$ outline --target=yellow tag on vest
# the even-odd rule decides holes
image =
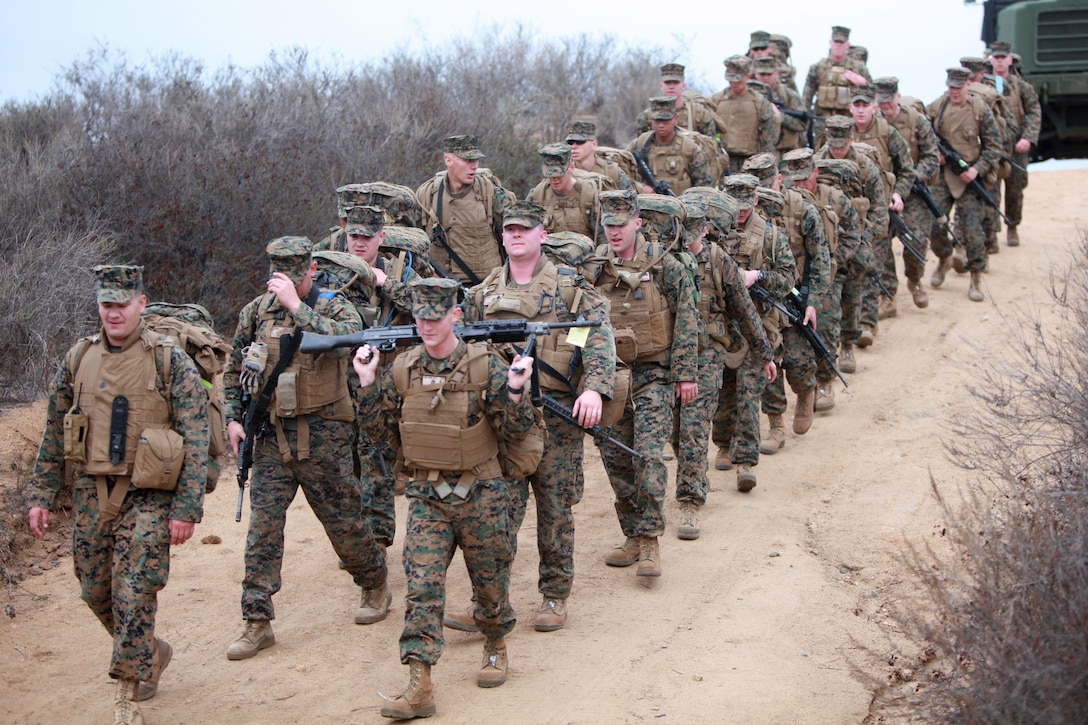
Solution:
[[[566,340],[567,343],[579,348],[584,347],[588,340],[589,327],[577,327],[569,330]]]

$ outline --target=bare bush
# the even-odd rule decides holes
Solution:
[[[1051,286],[1060,321],[1055,328],[1045,323],[1039,309],[1017,313],[1006,320],[1010,343],[1000,357],[979,351],[978,382],[970,391],[980,405],[976,414],[954,423],[946,448],[962,467],[979,473],[979,480],[953,505],[941,498],[955,555],[939,557],[931,550],[913,552],[913,569],[925,586],[925,597],[899,616],[910,631],[937,646],[946,659],[947,675],[930,681],[917,704],[931,721],[999,723],[1083,723],[1088,707],[1088,461],[1085,444],[1088,432],[1088,269],[1078,263]],[[1077,260],[1088,254],[1088,235],[1082,235]]]

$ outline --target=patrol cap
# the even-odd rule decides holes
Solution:
[[[851,30],[847,27],[841,26],[832,26],[832,33],[831,37],[832,41],[848,42]]]
[[[990,66],[987,60],[981,57],[973,56],[966,56],[959,59],[961,66],[968,69],[974,75],[989,70]]]
[[[777,173],[776,156],[772,153],[766,152],[753,155],[744,162],[741,170],[745,173],[749,173],[757,177],[760,181],[760,186],[765,186],[773,182],[774,178]]]
[[[852,159],[839,159],[828,158],[816,160],[815,165],[818,171],[822,175],[826,174],[832,177],[839,183],[843,183],[850,179],[857,179],[860,173],[857,165]]]
[[[685,244],[693,242],[702,232],[706,223],[706,210],[705,205],[694,197],[687,198],[683,197],[680,200],[684,206],[685,216],[683,223],[683,239]]]
[[[716,230],[716,236],[727,234],[735,223],[737,208],[735,200],[723,191],[712,187],[691,187],[683,192],[680,198],[685,204],[685,209],[689,199],[693,199],[705,208],[705,216],[710,226]]]
[[[443,319],[457,303],[459,284],[458,280],[439,277],[434,278],[417,278],[408,284],[411,295],[413,318],[434,321]]]
[[[676,99],[668,96],[650,98],[651,110],[650,120],[660,121],[673,119],[676,115]]]
[[[747,56],[735,55],[724,60],[725,69],[725,77],[727,81],[732,82],[742,81],[746,79],[751,70],[751,61]]]
[[[851,46],[848,52],[848,56],[856,59],[864,63],[866,63],[868,59],[868,50],[865,46],[857,45],[851,45]]]
[[[338,206],[338,218],[345,218],[349,209],[356,206],[365,204],[369,186],[366,184],[355,183],[342,186],[336,189],[337,202]]]
[[[965,87],[971,76],[970,71],[962,67],[947,68],[946,86],[950,88],[961,88]]]
[[[582,142],[595,139],[597,128],[595,123],[590,121],[579,121],[570,121],[566,127],[566,136],[565,140],[568,144],[573,141]]]
[[[668,63],[660,66],[661,78],[662,81],[685,81],[685,66],[677,63]]]
[[[554,178],[561,177],[570,169],[571,155],[571,146],[565,142],[546,144],[538,149],[542,162],[542,173],[545,178]]]
[[[752,49],[761,49],[766,48],[770,45],[771,39],[770,33],[760,30],[758,30],[751,33],[749,48]]]
[[[755,59],[752,63],[752,69],[757,74],[768,74],[780,71],[779,62],[773,57],[769,56],[765,56]]]
[[[776,190],[761,186],[756,189],[756,200],[758,205],[763,209],[767,211],[770,216],[780,216],[785,208],[785,196]]]
[[[759,179],[751,174],[742,174],[729,175],[723,182],[724,190],[737,201],[738,211],[749,210],[755,206],[755,191],[759,184]]]
[[[807,147],[802,147],[788,152],[783,155],[781,168],[784,180],[791,181],[803,180],[809,178],[814,167],[813,160],[814,153],[812,149]]]
[[[858,101],[863,101],[869,104],[873,103],[875,99],[875,91],[873,87],[867,84],[868,85],[856,86],[851,86],[850,91],[850,95],[851,103]]]
[[[759,94],[769,99],[770,91],[770,86],[767,84],[754,78],[750,78],[745,81],[747,86],[750,90]]]
[[[287,276],[296,286],[302,283],[311,266],[312,256],[312,243],[308,238],[299,236],[285,236],[273,240],[265,247],[270,259],[270,274],[279,272]]]
[[[360,235],[366,237],[371,237],[381,232],[384,226],[384,213],[380,208],[372,206],[355,206],[347,210],[345,230],[346,235]]]
[[[998,40],[991,43],[990,46],[990,56],[1001,57],[1010,55],[1012,52],[1010,43],[1006,41],[1002,41]]]
[[[878,102],[887,102],[893,100],[895,96],[899,93],[898,87],[899,79],[896,77],[880,77],[873,81],[875,100]]]
[[[784,58],[789,58],[792,46],[792,42],[789,37],[781,34],[770,34],[770,42],[774,44]]]
[[[638,195],[633,189],[602,192],[599,196],[600,203],[601,223],[606,226],[621,226],[625,224],[632,218],[639,215]]]
[[[124,265],[99,265],[91,268],[96,277],[97,302],[100,304],[109,302],[125,304],[143,292],[142,266]]]
[[[503,227],[515,225],[531,229],[543,225],[546,213],[544,208],[530,200],[513,201],[504,212]]]
[[[828,146],[832,148],[844,148],[850,145],[854,123],[852,117],[846,116],[832,116],[826,120],[825,135]]]
[[[479,142],[477,137],[473,135],[455,135],[447,137],[443,140],[444,147],[444,151],[455,155],[466,160],[474,160],[486,157],[479,151]]]

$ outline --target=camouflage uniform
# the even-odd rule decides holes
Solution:
[[[612,189],[624,190],[633,188],[632,180],[626,171],[611,157],[603,153],[598,153],[594,146],[594,167],[582,170],[603,176],[610,180]],[[597,128],[595,122],[575,120],[567,123],[565,142],[571,145],[586,143],[592,141],[596,144],[597,138]]]
[[[727,87],[712,96],[711,101],[717,114],[726,125],[724,144],[730,160],[730,168],[733,173],[740,173],[747,158],[758,153],[773,152],[779,138],[780,124],[773,105],[763,96],[748,89],[738,95]],[[744,79],[750,70],[750,61],[743,56],[733,56],[726,60],[726,80],[732,82]]]
[[[978,173],[978,180],[985,184],[985,178],[997,164],[1004,148],[998,125],[991,111],[981,99],[968,95],[966,105],[956,110],[946,93],[927,106],[927,114],[933,123],[934,131],[953,143],[964,147],[957,149]],[[932,195],[940,208],[947,214],[956,206],[956,227],[958,235],[962,234],[967,254],[966,270],[975,274],[985,271],[987,259],[983,223],[988,207],[975,192],[967,190],[958,173],[945,164],[937,182],[931,186]],[[943,261],[952,255],[952,242],[944,235],[935,235],[931,241],[935,254]],[[968,71],[962,68],[948,69],[948,83],[966,84]],[[960,128],[953,135],[953,120],[949,111],[953,111],[968,127]],[[971,152],[977,148],[977,155]],[[964,134],[974,129],[973,133]]]
[[[821,117],[827,117],[835,115],[849,115],[849,87],[853,84],[844,76],[844,70],[852,71],[866,78],[867,82],[872,83],[872,78],[865,64],[848,55],[844,60],[836,62],[826,57],[811,65],[807,75],[802,98],[810,112]],[[835,26],[832,30],[832,39],[838,41],[849,41],[850,28]]]
[[[604,184],[611,185],[607,178],[578,169],[571,169],[571,147],[565,143],[546,144],[539,150],[542,160],[544,179],[528,193],[526,199],[545,208],[544,227],[548,233],[567,231],[575,232],[596,240],[598,236],[598,196]],[[568,174],[573,176],[573,186],[564,193],[557,192],[549,182],[549,178],[562,178]]]
[[[129,487],[130,476],[96,476],[86,473],[82,465],[68,462],[76,468],[73,484],[73,563],[83,599],[114,640],[109,676],[132,681],[152,681],[157,593],[167,584],[170,560],[170,520],[196,523],[202,519],[209,435],[205,391],[196,367],[185,351],[150,331],[141,322],[120,349],[103,349],[104,360],[142,344],[145,355],[154,359],[156,396],[169,404],[169,427],[184,438],[184,459],[175,491],[130,488],[112,519],[103,518],[101,495],[120,486]],[[98,353],[95,347],[108,347],[104,332],[78,342],[60,363],[49,394],[45,428],[34,471],[25,493],[28,507],[50,510],[65,480],[64,418],[77,408],[90,417],[87,438],[89,451],[93,439],[109,438],[109,423],[101,430],[92,411],[104,407],[106,421],[117,387],[107,383],[97,392],[84,387],[78,396],[73,384],[79,368]],[[127,302],[142,291],[140,267],[110,266],[96,268],[99,302]],[[126,435],[127,453],[133,454],[138,433],[132,420]],[[169,355],[169,374],[164,369],[165,354]],[[140,410],[134,401],[132,412]]]
[[[1008,75],[999,81],[998,89],[1007,99],[1016,124],[1015,130],[1009,134],[1010,143],[1005,151],[1021,166],[1027,168],[1029,160],[1029,151],[1017,152],[1013,147],[1020,138],[1028,140],[1034,146],[1038,144],[1038,139],[1041,128],[1041,108],[1037,92],[1034,87],[1010,68]],[[1011,221],[1013,227],[1018,226],[1022,220],[1023,193],[1028,183],[1028,173],[1012,167],[1010,175],[1005,181],[1005,212]],[[1007,54],[1011,53],[1011,46],[1005,41],[995,41],[991,46],[991,55]]]
[[[685,90],[677,100],[684,104],[676,107],[676,128],[698,133],[715,138],[719,130],[720,120],[716,118],[712,108],[701,94]],[[685,66],[678,64],[671,63],[660,66],[662,83],[669,81],[685,82]],[[636,134],[639,135],[651,130],[652,107],[642,110],[636,120]]]
[[[699,252],[692,252],[698,265],[700,298],[697,303],[701,324],[699,358],[698,396],[686,405],[674,408],[672,444],[677,459],[676,500],[682,502],[689,501],[700,507],[704,504],[709,486],[707,453],[712,421],[718,402],[730,339],[730,329],[739,332],[761,365],[773,360],[773,353],[757,309],[750,298],[739,270],[733,259],[715,243],[702,243]],[[698,234],[707,217],[692,212],[699,202],[683,200],[688,211],[685,235]]]
[[[782,112],[780,119],[780,130],[775,148],[778,155],[808,144],[806,136],[808,125],[805,119],[795,117]],[[767,97],[777,108],[804,113],[806,108],[798,92],[780,79],[769,90]],[[758,75],[766,75],[768,83],[775,77],[771,74],[780,73],[784,69],[773,56],[753,60],[753,71]]]
[[[632,260],[619,260],[608,245],[599,246],[597,254],[609,260],[595,280],[596,289],[611,303],[613,329],[618,331],[616,312],[624,308],[629,299],[641,299],[643,294],[621,281],[618,273],[646,269],[639,278],[653,285],[664,298],[672,318],[672,326],[665,334],[670,338],[663,352],[647,356],[640,354],[631,362],[631,396],[619,421],[613,426],[614,436],[646,457],[645,461],[636,465],[629,455],[611,446],[602,446],[601,455],[616,497],[615,506],[624,537],[660,537],[665,527],[664,504],[668,475],[662,456],[664,447],[671,436],[677,383],[698,380],[699,319],[694,300],[695,285],[683,264],[670,254],[651,249],[645,238],[639,232]],[[638,213],[637,197],[629,192],[609,192],[601,196],[604,224],[621,225]],[[650,264],[652,252],[658,260]]]
[[[466,285],[476,284],[494,268],[502,263],[501,248],[501,227],[503,214],[512,196],[488,170],[481,168],[477,172],[471,185],[456,194],[450,192],[446,171],[441,171],[417,188],[416,195],[423,210],[423,229],[434,231],[438,225],[445,231],[446,246],[433,235],[430,256],[432,263],[447,275],[453,275]],[[444,139],[445,152],[467,160],[483,159],[477,138],[471,136],[452,136]],[[454,258],[455,253],[467,267],[467,272]]]
[[[710,163],[704,151],[688,132],[675,128],[673,137],[668,143],[659,143],[653,131],[643,133],[630,143],[627,150],[633,153],[646,153],[647,162],[658,182],[667,181],[673,192],[679,194],[693,186],[711,186],[714,182],[710,169]],[[654,120],[666,120],[675,118],[676,113],[672,98],[666,97],[651,98]]]
[[[730,176],[726,181],[726,192],[734,196],[741,205],[752,209],[746,221],[724,241],[725,250],[737,261],[739,269],[759,271],[761,279],[756,282],[777,298],[782,298],[791,290],[796,277],[796,268],[788,237],[778,227],[767,220],[754,207],[757,178],[746,174]],[[733,464],[755,466],[759,460],[760,432],[759,416],[761,395],[766,384],[762,361],[751,348],[737,369],[725,368],[723,383],[713,421],[712,439],[721,451],[727,451]],[[776,349],[781,345],[780,322],[775,311],[761,310],[772,347]],[[743,245],[757,234],[763,234],[763,248],[746,253]],[[759,264],[753,264],[756,254],[762,258]]]
[[[539,566],[538,590],[547,598],[564,600],[569,597],[574,577],[574,552],[575,530],[572,506],[580,501],[583,491],[583,431],[545,408],[544,415],[547,431],[544,454],[535,473],[527,478],[511,482],[516,498],[513,514],[514,531],[520,530],[531,486],[536,501]],[[540,299],[548,299],[547,308],[540,309],[528,320],[570,322],[583,318],[588,322],[601,322],[601,326],[592,328],[581,350],[582,385],[584,390],[595,390],[605,399],[612,397],[615,372],[615,346],[606,303],[585,279],[566,268],[558,269],[543,254],[535,270],[530,287],[542,280],[557,279],[557,288],[544,292]],[[465,319],[470,322],[523,317],[521,313],[503,312],[501,286],[525,287],[511,281],[508,263],[473,290],[466,304]],[[538,366],[541,390],[570,408],[576,397],[566,382],[557,380]],[[526,202],[517,202],[508,210],[506,223],[538,226],[543,220],[543,209]],[[555,331],[557,350],[573,354],[575,348],[566,342],[565,331]],[[548,343],[540,339],[534,357],[541,361],[546,355],[539,349]],[[560,285],[564,276],[571,284],[566,295]],[[556,369],[558,373],[578,372]]]
[[[280,589],[284,530],[287,510],[301,486],[311,508],[323,526],[333,547],[357,585],[366,590],[382,588],[386,579],[386,565],[368,519],[362,513],[358,482],[354,478],[351,453],[353,409],[347,383],[346,367],[339,365],[343,389],[332,392],[339,397],[318,412],[286,417],[278,399],[279,389],[270,406],[273,433],[259,437],[254,446],[250,494],[251,510],[245,557],[245,573],[241,603],[243,618],[250,622],[275,619],[272,597]],[[279,348],[280,336],[300,329],[326,335],[348,335],[362,328],[359,314],[341,294],[320,290],[315,284],[295,315],[290,314],[271,293],[263,294],[242,308],[224,381],[227,419],[243,422],[242,389],[239,376],[245,348],[258,340]],[[274,271],[284,271],[297,286],[304,279],[311,246],[304,238],[290,237],[272,241],[268,247]],[[291,366],[303,366],[297,377],[300,390],[312,378],[305,368],[314,366],[297,351]],[[324,355],[343,360],[351,351],[340,349]]]
[[[515,627],[516,617],[509,601],[509,581],[516,531],[511,516],[512,483],[502,476],[494,457],[479,468],[501,474],[477,480],[470,471],[412,469],[405,493],[409,501],[404,548],[404,566],[408,584],[404,628],[399,640],[401,663],[408,664],[410,660],[431,664],[437,663],[444,646],[442,623],[447,568],[456,550],[460,546],[472,583],[475,602],[474,619],[480,630],[490,639],[501,638]],[[486,391],[482,396],[472,385],[466,388],[470,426],[485,418],[499,440],[518,441],[525,437],[535,420],[528,394],[515,404],[508,394],[507,364],[495,350],[487,355],[487,381],[479,381]],[[447,280],[426,280],[428,291],[420,283],[413,312],[418,319],[441,319],[455,302],[456,287],[450,288]],[[372,410],[382,410],[397,420],[401,417],[403,398],[393,371],[386,369],[376,383],[363,388],[362,403]],[[471,349],[461,340],[447,358],[435,358],[419,348],[417,365],[421,374],[447,381]],[[466,474],[470,478],[462,495],[459,488]]]

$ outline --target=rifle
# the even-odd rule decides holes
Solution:
[[[889,210],[889,223],[891,231],[900,239],[903,244],[904,250],[909,253],[922,265],[926,265],[926,259],[924,251],[926,247],[924,242],[917,237],[909,228],[901,215],[893,210]]]
[[[348,335],[325,335],[303,331],[299,350],[304,353],[317,355],[340,347],[358,347],[366,344],[381,352],[391,351],[400,346],[418,345],[423,342],[415,324],[378,328],[370,328]],[[455,335],[465,341],[489,341],[495,343],[509,343],[520,342],[532,336],[550,333],[553,329],[564,329],[599,326],[603,323],[582,321],[570,322],[533,322],[517,319],[492,320],[456,325],[453,330]]]
[[[648,164],[647,154],[647,150],[652,142],[653,138],[652,135],[641,151],[632,151],[639,173],[645,183],[653,188],[654,193],[670,196],[676,196],[668,182],[664,180],[658,181],[654,175]]]
[[[441,269],[439,265],[432,263],[431,266],[435,273],[440,277],[456,281],[459,287],[459,292],[462,302],[470,296],[469,288],[464,285],[458,277]],[[451,259],[453,259],[454,253],[450,249]]]
[[[967,171],[971,166],[951,145],[945,138],[934,130],[939,150],[949,164],[959,173]],[[967,184],[968,188],[975,192],[983,202],[994,209],[1008,225],[1013,225],[1009,217],[1002,212],[998,203],[988,192],[977,177]]]
[[[890,299],[894,300],[895,296],[889,289],[884,282],[877,269],[874,268],[869,270],[870,275],[882,293]]]
[[[806,125],[805,137],[808,147],[815,148],[814,140],[814,135],[813,115],[805,111],[800,111],[788,108],[784,105],[784,101],[772,100],[772,101],[782,114],[803,121]]]
[[[1009,163],[1011,167],[1015,169],[1024,173],[1028,173],[1028,169],[1021,165],[1013,158],[1007,154],[1003,154],[1000,159]]]
[[[281,374],[288,365],[299,347],[299,343],[306,333],[296,332],[290,335],[280,336],[280,358],[257,396],[250,398],[243,421],[245,436],[239,444],[237,460],[237,479],[239,488],[235,522],[240,522],[244,503],[244,492],[250,469],[253,464],[253,455],[256,441],[268,421],[267,411]]]
[[[912,194],[917,195],[923,202],[937,222],[939,227],[955,241],[956,236],[950,226],[948,218],[942,211],[926,185],[919,181],[915,181],[912,186]]]
[[[470,282],[474,285],[480,284],[481,280],[456,252],[448,242],[447,234],[449,227],[443,228],[440,222],[436,222],[430,236],[430,241],[444,249],[452,262],[468,277]],[[449,278],[453,278],[452,276],[442,271],[437,263],[431,265],[442,277]],[[442,195],[440,189],[439,196],[440,201]]]
[[[827,359],[832,370],[844,384],[845,388],[850,386],[836,365],[835,360],[836,356],[832,353],[816,330],[810,325],[804,323],[804,311],[807,303],[796,289],[791,290],[785,301],[779,300],[758,283],[752,285],[749,289],[752,297],[767,305],[771,306],[783,313],[790,324],[798,329],[812,348],[817,362]]]

